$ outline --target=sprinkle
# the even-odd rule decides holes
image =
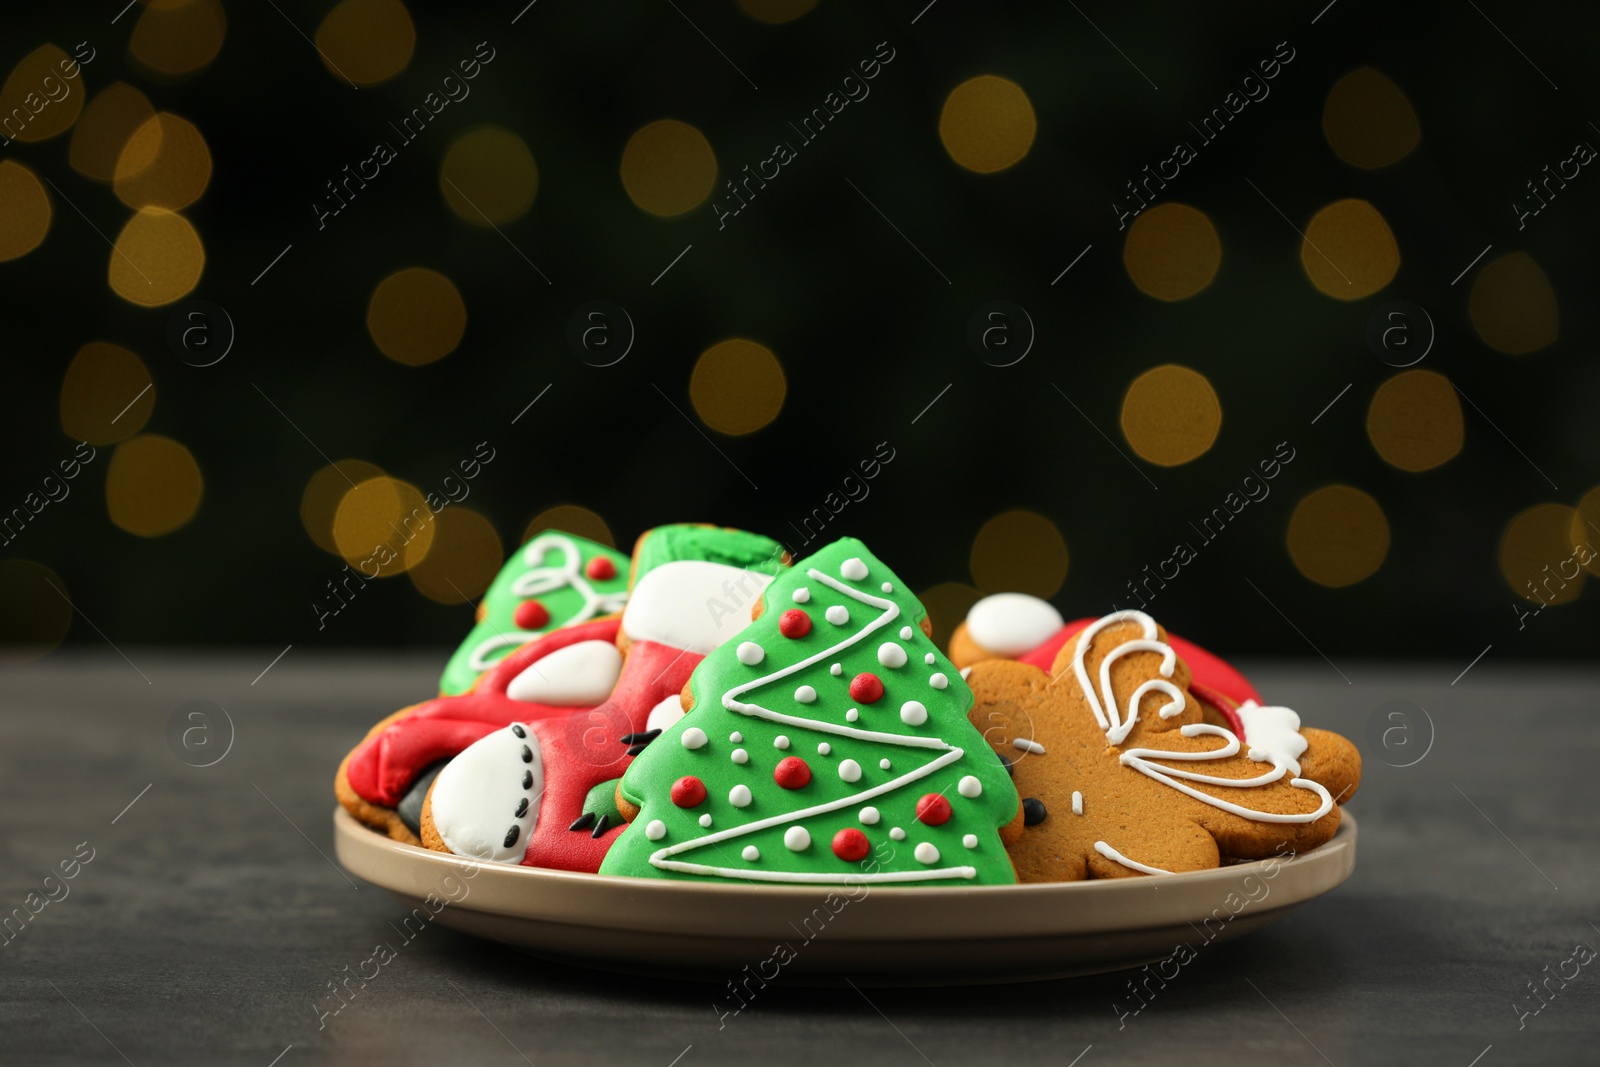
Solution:
[[[907,661],[907,655],[903,647],[893,642],[886,642],[880,646],[877,652],[878,663],[889,668],[898,668],[905,665]]]
[[[1083,816],[1083,798],[1081,792],[1075,790],[1072,795],[1072,810],[1075,815]]]
[[[680,740],[683,746],[687,749],[694,750],[703,747],[707,742],[707,736],[703,730],[698,727],[690,727],[681,735]]]
[[[746,764],[749,759],[748,752],[742,748],[736,748],[730,755],[730,759],[737,764]]]
[[[936,662],[936,657],[934,653],[932,652],[925,654],[924,659],[925,664],[932,665]]]
[[[831,675],[837,677],[842,675],[842,665],[839,663],[833,663],[829,669]]]
[[[733,806],[741,808],[746,807],[752,802],[752,794],[748,786],[739,783],[729,791],[729,801]]]
[[[646,827],[645,832],[647,838],[652,841],[656,841],[662,839],[666,834],[667,830],[663,820],[656,819],[651,821]]]
[[[967,775],[960,779],[957,788],[960,795],[969,799],[978,797],[983,793],[983,787],[981,781],[973,775]]]
[[[848,623],[850,617],[847,609],[841,605],[835,605],[828,608],[825,612],[825,617],[828,622],[837,625],[843,625]]]
[[[913,636],[913,630],[911,626],[907,625],[900,630],[900,636],[902,640],[911,640]]]
[[[893,827],[889,832],[889,836],[896,841],[904,840],[906,836],[905,831],[899,827]]]
[[[883,593],[893,593],[893,583],[885,582],[880,586]]]
[[[740,662],[746,665],[753,666],[762,662],[765,654],[761,646],[753,642],[745,641],[737,646],[736,655]]]
[[[525,770],[522,782],[522,787],[525,791],[531,789],[533,780],[531,770]]]
[[[703,827],[708,828],[713,824],[713,819],[710,813],[700,815],[698,822]]]
[[[514,723],[511,727],[513,734],[520,739],[526,737],[526,730],[520,725]]]
[[[1046,753],[1045,747],[1041,744],[1031,739],[1021,738],[1013,739],[1013,747],[1021,751],[1038,755],[1042,755]]]
[[[514,813],[514,818],[520,818],[526,815],[529,808],[529,798],[523,797],[520,801]]]
[[[773,743],[775,748],[782,750],[790,748],[790,739],[784,735],[780,735],[775,738]]]
[[[848,783],[854,783],[861,778],[862,770],[859,764],[853,759],[846,759],[838,766],[838,772],[841,779]]]
[[[760,858],[760,851],[755,845],[748,845],[741,851],[742,858],[748,862],[757,862]]]
[[[851,557],[840,566],[840,573],[844,578],[854,581],[864,580],[868,575],[868,570],[864,562],[858,557]]]
[[[532,759],[532,754],[529,746],[523,745],[521,748],[521,760],[525,763],[531,763]]]
[[[792,594],[792,600],[796,603],[804,604],[809,602],[811,598],[810,590],[805,587],[798,587]]]
[[[503,845],[508,848],[514,845],[518,838],[520,833],[520,828],[514,824],[508,831],[504,839]]]
[[[626,745],[647,744],[661,734],[661,729],[654,729],[643,732],[629,733],[619,738],[619,743]]]
[[[914,857],[920,862],[926,865],[931,865],[938,862],[940,858],[939,850],[930,842],[925,841],[918,844],[914,850]]]
[[[818,743],[817,750],[820,755],[826,756],[831,754],[831,745],[826,742]]]
[[[809,831],[804,826],[791,826],[786,830],[783,838],[785,846],[792,851],[803,851],[811,845],[811,837]]]
[[[568,827],[569,831],[581,831],[589,828],[595,820],[595,813],[586,811],[571,823]]]
[[[643,752],[648,746],[648,742],[629,745],[625,751],[628,756],[636,756]]]
[[[942,673],[935,673],[930,676],[929,683],[932,687],[938,690],[945,690],[948,686],[948,679],[946,675]]]
[[[847,721],[854,722],[859,719],[859,712],[855,707],[847,710],[845,716]]]
[[[926,707],[920,702],[914,700],[903,703],[900,713],[900,717],[905,724],[913,726],[919,726],[927,722],[928,716]]]
[[[602,814],[597,821],[591,834],[591,839],[600,839],[610,827],[609,815]],[[708,815],[703,818],[709,818]]]
[[[887,757],[879,760],[879,767],[884,770],[890,770],[892,765],[891,762]]]
[[[970,833],[963,836],[962,843],[967,849],[975,849],[978,844],[978,839],[976,835]]]
[[[817,698],[816,690],[812,686],[806,685],[802,685],[795,690],[794,699],[799,702],[807,704],[815,702]]]
[[[867,806],[860,809],[858,815],[859,821],[865,825],[876,825],[880,820],[880,812],[875,806]]]

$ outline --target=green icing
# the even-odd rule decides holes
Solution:
[[[630,558],[612,549],[577,536],[551,530],[540,534],[514,553],[481,600],[482,617],[449,660],[440,682],[441,694],[456,695],[470,690],[481,674],[518,647],[548,631],[620,611],[625,603]],[[549,622],[539,630],[522,630],[515,625],[514,614],[518,606],[530,597],[536,597],[549,612]],[[608,558],[616,569],[613,578],[589,579],[585,569],[593,558]]]
[[[621,824],[624,820],[621,813],[617,807],[615,795],[617,783],[617,779],[611,779],[593,786],[586,795],[582,808],[584,813],[593,813],[597,820],[603,816],[608,818],[610,825],[615,826]]]
[[[1013,884],[1015,873],[997,833],[1018,812],[1018,795],[1002,764],[966,716],[974,698],[957,670],[921,631],[924,608],[893,573],[857,540],[842,539],[779,574],[765,591],[763,616],[708,656],[690,678],[695,707],[638,755],[622,779],[622,792],[642,810],[608,852],[601,873],[677,879],[855,882],[926,885]],[[870,850],[862,861],[841,860],[831,849],[835,834],[849,827],[866,834]],[[805,760],[813,776],[808,784],[792,791],[775,784],[774,769],[790,755]],[[943,825],[927,826],[915,818],[917,800],[931,792],[948,799],[953,814]],[[674,783],[690,774],[705,783],[707,799],[693,808],[676,807],[669,794]],[[861,672],[878,676],[885,694],[871,705],[851,700],[848,685]],[[778,630],[783,612],[797,608],[807,612],[813,628],[801,638],[787,638]],[[724,696],[789,719],[779,721],[726,708]],[[880,663],[881,646],[902,648],[908,659],[898,668]],[[924,723],[904,722],[901,708],[913,700],[927,709]],[[756,665],[742,663],[737,649],[748,641],[765,652]],[[787,830],[804,827],[810,843],[797,851],[785,843]],[[817,728],[819,724],[892,736],[867,739]],[[729,873],[665,869],[660,863],[682,863],[724,869]],[[851,559],[866,564],[867,576],[853,581],[843,576]],[[975,874],[927,878],[930,872],[957,867],[973,867]],[[937,848],[940,858],[927,864],[915,856],[920,843]],[[743,784],[751,795],[747,807],[734,804],[729,792]],[[850,614],[842,625],[826,621],[826,611],[840,605]],[[840,774],[845,760],[855,760],[861,775],[852,783]],[[976,797],[964,796],[960,783],[970,775],[982,788]],[[692,730],[705,734],[704,744],[689,749],[683,739]],[[879,810],[877,822],[863,822],[860,812],[869,805]],[[796,692],[805,685],[815,690],[816,700],[803,703]],[[653,841],[646,829],[659,819],[666,831]],[[793,813],[823,805],[837,806],[796,819]],[[667,856],[663,850],[697,841],[706,842]],[[731,689],[766,678],[752,689],[730,695]],[[744,859],[747,846],[760,850],[758,860]],[[930,684],[935,673],[945,676],[945,689]],[[894,740],[901,737],[924,743],[917,748]],[[905,838],[895,841],[890,829],[904,829]],[[708,829],[697,821],[708,813],[713,821]],[[845,715],[852,707],[860,713],[853,723]],[[891,620],[883,601],[896,608]]]
[[[647,532],[637,550],[635,581],[662,563],[683,560],[700,560],[771,573],[781,566],[784,547],[770,538],[740,530],[695,524],[672,524],[654,528]]]

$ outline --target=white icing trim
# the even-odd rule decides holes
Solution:
[[[999,593],[981,599],[970,609],[966,619],[968,634],[983,649],[1007,657],[1013,657],[1037,648],[1066,625],[1058,611],[1046,601],[1030,595],[1018,593]]]
[[[600,615],[622,610],[628,599],[628,592],[605,593],[597,592],[582,573],[582,555],[573,539],[558,533],[545,533],[533,539],[522,549],[523,561],[530,569],[517,577],[510,588],[511,595],[524,599],[544,594],[569,586],[584,597],[584,605],[570,618],[557,624],[556,629],[576,625]],[[508,634],[498,633],[481,641],[468,656],[469,669],[479,673],[489,670],[496,663],[487,661],[487,656],[506,645],[521,646],[549,631],[545,629]],[[565,563],[560,566],[543,566],[546,555],[551,548],[561,551]]]
[[[562,647],[526,667],[511,680],[506,689],[506,696],[513,700],[565,707],[591,707],[604,702],[610,695],[620,675],[623,662],[621,653],[611,641],[587,640]]]
[[[772,577],[754,571],[706,561],[682,560],[663,563],[642,576],[632,592],[623,616],[622,629],[631,639],[651,641],[688,652],[707,654],[745,629],[749,623],[749,607],[762,593]]]
[[[1095,850],[1104,857],[1131,869],[1145,874],[1156,875],[1172,874],[1173,872],[1141,863],[1127,857],[1104,841],[1095,841],[1094,846]]]
[[[1244,741],[1248,744],[1247,756],[1254,760],[1284,765],[1295,777],[1301,774],[1300,758],[1308,747],[1308,742],[1300,732],[1301,722],[1297,713],[1286,707],[1260,705],[1253,700],[1248,700],[1237,709],[1243,726]]]
[[[646,731],[655,730],[667,730],[686,714],[681,703],[681,693],[674,693],[661,701],[652,708],[647,718]]]
[[[542,751],[532,729],[518,725],[498,730],[471,744],[442,768],[432,788],[431,809],[435,828],[451,853],[497,863],[520,865],[538,821],[539,805],[545,785]],[[510,846],[505,845],[506,833],[515,826],[518,833]],[[513,814],[524,800],[528,802],[526,812],[520,817]],[[525,790],[522,784],[525,771],[532,774],[531,785]],[[526,763],[521,756],[525,745],[531,758]]]
[[[1238,739],[1230,730],[1205,723],[1181,726],[1180,733],[1186,737],[1212,735],[1223,737],[1227,742],[1223,748],[1199,752],[1188,752],[1135,748],[1122,752],[1120,762],[1197,799],[1223,810],[1254,821],[1274,823],[1311,823],[1325,815],[1333,807],[1333,800],[1326,788],[1310,780],[1296,777],[1290,780],[1292,786],[1309,790],[1321,797],[1322,802],[1315,812],[1307,814],[1284,814],[1258,811],[1223,800],[1184,784],[1176,779],[1184,779],[1222,787],[1251,788],[1269,784],[1283,778],[1287,771],[1286,765],[1275,762],[1272,770],[1249,780],[1205,775],[1179,768],[1167,767],[1150,762],[1151,758],[1174,761],[1213,760],[1237,755],[1241,747]]]

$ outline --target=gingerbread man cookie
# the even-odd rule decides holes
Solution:
[[[1218,867],[1223,858],[1257,858],[1313,848],[1331,838],[1339,823],[1339,807],[1359,782],[1359,757],[1353,745],[1334,733],[1298,730],[1298,717],[1286,709],[1253,707],[1258,739],[1245,746],[1235,731],[1207,719],[1190,689],[1191,672],[1153,620],[1141,611],[1121,611],[1096,620],[1064,643],[1048,673],[1030,664],[997,659],[978,662],[967,674],[976,701],[969,717],[999,754],[1012,759],[1017,788],[1023,794],[1027,828],[1009,850],[1022,882],[1043,882],[1169,873]]]

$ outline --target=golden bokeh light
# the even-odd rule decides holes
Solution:
[[[134,26],[128,47],[130,56],[150,74],[178,79],[208,66],[216,57],[226,36],[227,18],[219,0],[147,0],[142,13]]]
[[[1018,84],[1002,77],[986,74],[969,79],[955,87],[948,95],[942,109],[938,127],[941,140],[952,160],[966,169],[986,174],[1004,170],[1023,160],[1030,150],[1037,132],[1037,118],[1027,94]]]
[[[161,209],[142,209],[133,216],[118,235],[109,259],[108,280],[113,291],[129,302],[148,307],[165,305],[188,295],[198,284],[205,267],[206,255],[198,233],[184,216]]]
[[[176,211],[198,200],[208,186],[212,171],[212,159],[205,138],[191,122],[163,111],[144,122],[128,139],[115,164],[113,179],[115,193],[125,204],[136,209],[159,208]]]
[[[482,513],[460,506],[452,506],[436,514],[437,529],[431,547],[425,558],[407,570],[412,581],[423,595],[441,604],[452,605],[475,600],[485,592],[497,574],[504,559],[502,544],[493,524]]]
[[[64,582],[51,568],[29,560],[11,558],[0,561],[0,665],[6,666],[42,657],[60,644],[68,632],[73,613]]]
[[[406,6],[398,0],[342,0],[324,17],[315,34],[315,45],[330,73],[337,78],[346,79],[358,85],[374,85],[387,81],[404,71],[412,58],[416,43],[415,27]]]
[[[819,0],[738,0],[739,5],[747,15],[759,21],[774,25],[790,22],[810,12],[816,5]]]
[[[81,175],[99,182],[112,183],[124,148],[135,132],[156,115],[154,108],[143,92],[122,82],[113,82],[91,100],[74,130],[69,147],[69,164]]]
[[[129,350],[113,344],[95,342],[81,346],[64,375],[60,397],[60,416],[62,429],[69,438],[102,447],[125,439],[142,430],[152,413],[156,396],[148,369],[139,357]]]
[[[1222,250],[1217,231],[1205,213],[1186,204],[1170,202],[1151,207],[1140,214],[1129,229],[1125,242],[1123,255],[1125,267],[1133,283],[1147,295],[1165,301],[1179,301],[1199,293],[1212,283],[1220,265]]]
[[[1573,514],[1569,535],[1573,547],[1584,546],[1580,558],[1591,574],[1600,577],[1600,487],[1596,487],[1583,496]]]
[[[1374,395],[1369,408],[1366,425],[1369,438],[1382,459],[1391,465],[1406,471],[1420,472],[1437,467],[1456,456],[1462,448],[1464,435],[1463,413],[1454,387],[1448,378],[1432,371],[1412,368],[1385,381]]]
[[[1125,438],[1140,457],[1159,466],[1176,466],[1196,459],[1211,448],[1220,431],[1222,412],[1218,396],[1207,378],[1193,369],[1175,364],[1165,364],[1146,371],[1132,382],[1123,400],[1120,423]]]
[[[191,520],[200,505],[204,487],[201,471],[190,451],[181,443],[160,435],[147,434],[133,437],[117,445],[110,461],[106,479],[106,499],[111,522],[125,531],[143,537],[158,537],[180,528]]]
[[[1068,570],[1068,549],[1060,531],[1050,519],[1029,510],[1013,509],[994,516],[979,529],[971,548],[969,565],[977,590],[986,595],[1001,592],[1020,592],[1047,599],[1059,591]]]
[[[19,258],[39,246],[47,234],[52,218],[51,201],[43,185],[33,171],[11,159],[0,163],[0,262]]]
[[[437,531],[437,515],[430,511],[421,492],[411,483],[381,475],[359,482],[344,492],[334,515],[333,538],[339,554],[354,568],[367,577],[390,577],[401,573],[426,559]]]
[[[461,295],[451,280],[442,274],[425,268],[414,267],[400,270],[382,280],[375,289],[369,303],[366,319],[367,328],[374,342],[383,354],[399,363],[415,366],[431,363],[451,353],[460,343],[468,316]]]
[[[341,555],[333,533],[334,517],[346,491],[367,480],[384,477],[386,473],[376,465],[357,459],[344,459],[319,469],[309,480],[301,498],[300,513],[302,525],[315,544],[331,554]]]
[[[1530,354],[1554,342],[1559,335],[1559,313],[1556,298],[1548,277],[1536,261],[1525,252],[1512,252],[1489,262],[1475,278],[1468,303],[1468,311],[1475,330],[1484,343],[1501,352],[1513,355]]]
[[[613,534],[601,516],[588,508],[571,504],[561,504],[546,509],[529,521],[523,533],[522,543],[525,544],[539,534],[551,530],[572,534],[609,547],[616,547]]]
[[[1399,269],[1400,254],[1392,232],[1381,214],[1367,200],[1345,199],[1328,205],[1316,213],[1306,225],[1301,250],[1302,266],[1313,285],[1326,295],[1342,300],[1358,300],[1386,287]]]
[[[1575,510],[1559,503],[1542,503],[1522,511],[1507,524],[1499,543],[1498,560],[1501,573],[1514,593],[1528,601],[1543,604],[1561,604],[1576,599],[1581,592],[1585,576],[1582,560],[1589,556],[1586,548],[1580,556],[1578,548],[1590,539],[1576,542],[1572,538]]]
[[[524,141],[516,134],[503,128],[491,126],[477,129],[458,137],[448,148],[440,169],[440,190],[451,210],[464,221],[483,227],[503,225],[519,218],[529,210],[537,193],[539,174],[534,158]]]
[[[763,428],[775,419],[781,410],[787,393],[787,381],[782,367],[776,356],[764,346],[741,337],[721,342],[705,350],[698,359],[691,376],[690,393],[691,402],[703,421],[718,432],[732,436],[746,435]]]
[[[717,161],[710,143],[697,128],[675,119],[662,119],[643,126],[630,137],[624,149],[620,169],[621,180],[630,199],[642,210],[664,218],[679,215],[699,206],[710,196],[717,177]]]
[[[981,597],[978,590],[964,583],[946,582],[934,586],[920,593],[918,598],[926,610],[932,629],[932,641],[937,647],[946,648],[954,631],[965,619],[968,612]]]
[[[1330,148],[1345,162],[1364,169],[1377,169],[1396,163],[1412,152],[1420,141],[1420,127],[1416,113],[1404,92],[1389,78],[1373,68],[1363,67],[1344,76],[1331,89],[1324,106],[1322,127]]]
[[[1323,586],[1339,588],[1355,584],[1376,572],[1386,558],[1390,543],[1390,528],[1382,508],[1369,494],[1350,486],[1335,484],[1310,492],[1297,503],[1289,521],[1287,547],[1294,564],[1303,576]]]
[[[0,89],[0,130],[6,138],[26,143],[40,141],[59,135],[71,127],[83,109],[86,95],[81,68],[73,58],[55,44],[45,44],[26,55],[18,62]],[[67,77],[67,70],[75,71],[74,76]]]

